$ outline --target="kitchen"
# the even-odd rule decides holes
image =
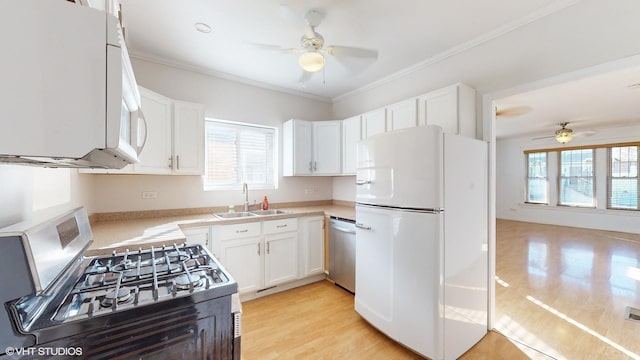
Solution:
[[[426,63],[409,76],[391,80],[383,86],[373,87],[328,102],[218,77],[183,69],[134,56],[132,60],[138,84],[169,98],[204,104],[207,117],[278,127],[290,118],[311,120],[343,119],[461,81],[475,87],[478,96],[567,73],[634,56],[639,53],[638,45],[622,34],[637,33],[634,22],[628,19],[633,5],[627,1],[605,9],[596,2],[564,2],[567,7],[506,34],[461,52],[452,52]],[[3,185],[0,194],[3,204],[12,204],[0,212],[0,224],[7,225],[33,217],[34,209],[49,208],[54,203],[58,210],[84,205],[91,214],[168,209],[226,207],[231,204],[242,206],[244,200],[242,190],[213,192],[203,190],[201,176],[131,175],[106,175],[84,174],[66,170],[43,170],[27,167],[3,165],[0,169]],[[274,204],[304,201],[340,201],[353,202],[355,198],[354,177],[278,177],[279,190],[251,190],[252,201],[261,202],[264,195]],[[73,189],[63,198],[49,202],[44,194],[57,193],[66,188]],[[599,44],[597,54],[572,36]],[[580,37],[566,28],[565,21],[575,21],[580,31]],[[41,191],[35,189],[43,175],[60,182],[46,183]],[[157,192],[157,198],[142,199],[141,192]],[[547,26],[565,36],[542,36],[548,33]],[[529,46],[516,52],[506,51],[526,42]],[[484,120],[488,137],[490,121]],[[598,26],[591,25],[597,19]]]

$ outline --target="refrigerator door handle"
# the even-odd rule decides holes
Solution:
[[[359,186],[371,184],[374,183],[370,180],[356,180],[356,183],[355,184]]]
[[[366,226],[361,223],[357,223],[355,224],[356,228],[357,228],[365,230],[371,230],[373,229],[369,226]]]

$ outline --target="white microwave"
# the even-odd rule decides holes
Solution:
[[[101,168],[118,169],[137,161],[146,139],[146,127],[140,106],[140,96],[118,20],[111,14],[67,1],[20,0],[7,3],[5,10],[12,15],[0,22],[0,35],[3,45],[3,55],[0,59],[0,69],[3,79],[0,83],[0,162],[58,167]]]

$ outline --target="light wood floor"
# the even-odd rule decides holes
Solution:
[[[623,320],[624,306],[640,307],[640,235],[606,232],[500,220],[497,225],[496,302],[496,331],[490,332],[461,359],[640,359],[640,323]],[[243,303],[242,356],[244,360],[265,359],[421,359],[417,355],[395,343],[364,321],[353,309],[353,296],[327,281],[317,283]]]
[[[640,323],[624,319],[625,306],[640,308],[640,235],[502,220],[497,221],[496,267],[496,304],[495,329],[511,338],[527,344],[556,359],[640,359]]]

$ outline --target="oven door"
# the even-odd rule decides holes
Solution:
[[[231,295],[187,305],[191,300],[187,298],[166,301],[150,306],[144,306],[132,311],[125,311],[61,325],[74,327],[66,329],[53,328],[45,330],[59,335],[67,331],[75,334],[39,344],[34,347],[81,349],[81,358],[96,359],[151,359],[155,360],[194,359],[231,359],[233,355],[233,319],[231,311]],[[44,338],[55,334],[35,334]]]

